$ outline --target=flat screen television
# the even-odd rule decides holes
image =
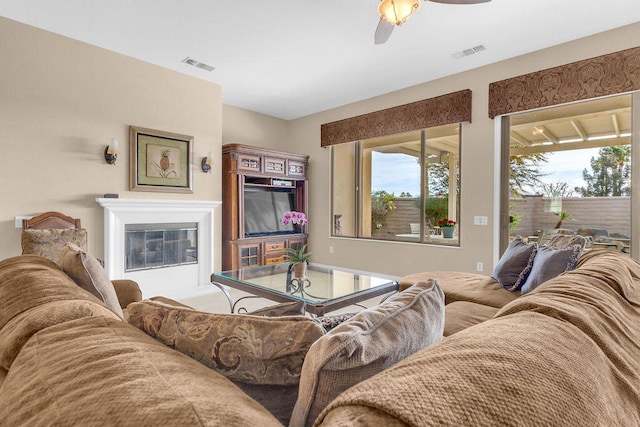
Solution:
[[[289,188],[257,187],[245,187],[244,192],[244,233],[245,237],[253,237],[280,234],[293,234],[299,232],[293,224],[285,225],[281,223],[281,219],[284,212],[297,210],[294,189]]]

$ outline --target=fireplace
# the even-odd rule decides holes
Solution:
[[[198,223],[146,224],[125,224],[125,272],[145,270],[156,268],[163,268],[189,264],[194,264],[198,262],[197,251],[197,237]]]
[[[213,271],[214,258],[213,243],[214,209],[222,203],[211,201],[130,199],[121,199],[101,198],[96,200],[104,209],[104,253],[105,269],[111,279],[127,278],[137,281],[145,298],[162,295],[178,299],[208,292],[210,287],[210,276]]]

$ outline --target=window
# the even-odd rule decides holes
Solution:
[[[503,178],[503,218],[509,218],[508,224],[502,224],[502,248],[511,236],[522,235],[543,244],[555,233],[588,235],[591,247],[612,249],[629,254],[631,249],[632,126],[632,95],[617,96],[511,115],[507,119],[508,138],[503,138],[503,146],[508,145],[509,179]],[[508,215],[504,207],[508,202]]]
[[[459,227],[460,124],[451,124],[432,128],[336,145],[332,146],[332,235],[383,240],[450,245],[459,245]],[[457,223],[453,237],[444,237],[438,222],[448,218]]]

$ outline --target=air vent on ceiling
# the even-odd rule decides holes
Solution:
[[[460,52],[459,52],[452,54],[453,57],[457,59],[463,58],[463,57],[472,55],[479,52],[487,50],[485,49],[487,48],[483,45],[479,45],[472,48],[466,49]]]
[[[188,57],[186,57],[186,58],[182,60],[182,62],[195,67],[211,72],[216,68],[214,67],[209,65],[198,61],[192,58]]]

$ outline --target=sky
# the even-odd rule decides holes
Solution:
[[[582,178],[585,167],[591,173],[590,159],[593,157],[598,157],[599,148],[565,151],[548,153],[547,156],[549,161],[541,166],[541,169],[546,175],[540,178],[544,183],[552,183],[565,182],[569,184],[569,188],[580,187],[586,187],[586,183]],[[573,196],[577,197],[581,195],[574,191]]]
[[[419,195],[420,181],[420,167],[414,157],[402,154],[383,154],[373,151],[372,156],[372,187],[374,191],[383,190],[389,193],[394,193],[397,197],[403,192],[408,192],[414,196]],[[587,186],[582,177],[583,170],[587,168],[590,172],[590,159],[598,155],[598,148],[547,153],[548,163],[541,165],[541,169],[545,175],[540,179],[544,182],[549,183],[567,182],[570,188]],[[575,191],[573,196],[580,196]],[[464,168],[462,174],[464,180]]]
[[[408,192],[414,196],[419,196],[420,192],[420,166],[415,157],[403,154],[382,154],[373,150],[372,155],[372,191],[383,190],[389,193],[394,193],[397,197],[403,192]]]

